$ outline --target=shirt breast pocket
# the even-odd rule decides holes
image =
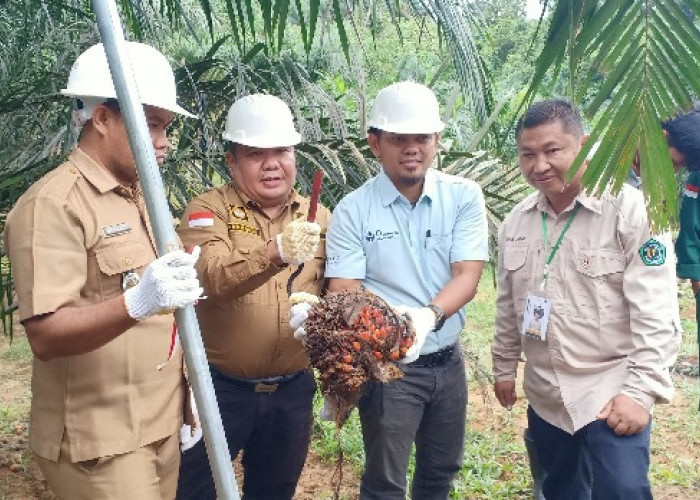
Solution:
[[[515,304],[518,311],[523,311],[521,305],[524,304],[528,293],[531,292],[532,273],[530,267],[526,265],[528,257],[529,246],[524,246],[508,245],[503,250],[503,266],[508,275]]]
[[[603,322],[607,320],[622,318],[626,313],[627,309],[624,305],[623,280],[625,265],[625,254],[617,249],[597,249],[580,249],[575,252],[575,260],[574,265],[575,273],[572,280],[572,285],[574,293],[573,302],[577,305],[578,313],[583,317],[598,319]]]
[[[144,269],[155,257],[153,250],[146,244],[135,241],[112,244],[96,249],[95,253],[96,269],[96,277],[99,293],[103,298],[107,298],[118,295],[123,292],[122,285],[122,279],[124,274],[130,271],[136,271],[141,277]]]
[[[325,244],[325,240],[322,240],[315,254],[313,259],[304,264],[304,268],[298,278],[299,290],[308,291],[309,293],[318,294],[321,292],[324,276],[324,272],[326,259]],[[295,282],[294,288],[296,292],[297,287]]]
[[[426,264],[429,270],[433,275],[438,276],[444,273],[446,269],[449,270],[451,264],[450,260],[452,245],[452,234],[439,234],[426,238],[425,248]]]

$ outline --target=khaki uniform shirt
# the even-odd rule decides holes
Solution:
[[[222,371],[231,375],[248,378],[268,377],[293,373],[308,367],[308,357],[301,343],[294,339],[289,322],[290,305],[287,293],[287,280],[295,268],[291,266],[276,267],[267,256],[267,242],[283,231],[284,227],[294,219],[307,217],[309,200],[293,193],[289,202],[275,219],[271,219],[260,209],[259,205],[230,184],[205,192],[191,201],[185,210],[178,232],[185,246],[200,245],[202,252],[196,266],[207,299],[200,300],[196,308],[201,331],[209,362]],[[293,290],[321,294],[325,256],[325,242],[323,238],[314,259],[306,263],[302,272],[294,281]],[[319,205],[316,220],[324,234],[330,218],[330,212]]]
[[[123,274],[132,270],[142,274],[146,266],[157,257],[141,193],[123,188],[108,171],[94,162],[79,149],[75,149],[64,163],[34,184],[20,199],[6,220],[5,242],[13,268],[21,320],[53,312],[62,307],[81,307],[101,302],[121,294]],[[160,372],[156,366],[167,359],[173,324],[172,314],[146,319],[95,351],[81,355],[62,357],[45,362],[34,358],[30,426],[30,448],[48,460],[57,460],[64,432],[70,444],[70,459],[74,462],[128,452],[176,433],[182,419],[182,356],[175,356]]]
[[[670,237],[650,234],[642,193],[627,186],[616,196],[606,194],[600,199],[579,195],[573,204],[557,216],[543,194],[534,193],[518,204],[504,222],[500,230],[496,335],[492,349],[495,381],[514,380],[521,350],[526,358],[523,387],[529,402],[538,415],[551,424],[571,434],[594,420],[597,414],[611,398],[620,393],[625,394],[650,411],[655,401],[667,402],[672,397],[673,387],[669,371],[679,350],[680,334],[674,273],[675,259]],[[550,299],[552,303],[545,341],[525,337],[519,334],[528,293]],[[549,248],[553,247],[576,203],[581,205],[551,263],[545,289],[540,291],[546,257],[543,242],[541,214],[546,213]],[[641,257],[652,238],[665,247],[665,259]]]

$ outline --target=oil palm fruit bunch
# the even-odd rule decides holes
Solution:
[[[312,365],[317,368],[323,394],[337,410],[335,418],[337,425],[342,426],[351,410],[356,406],[368,381],[386,382],[402,377],[403,373],[396,362],[403,358],[413,343],[414,331],[408,318],[395,312],[383,299],[366,290],[358,290],[327,294],[312,306],[304,326],[306,332],[305,343]]]

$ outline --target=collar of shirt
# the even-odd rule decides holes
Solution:
[[[541,192],[537,192],[524,200],[521,206],[521,211],[524,212],[537,208],[539,211],[554,215],[550,205],[545,195]],[[598,214],[602,214],[602,209],[603,203],[601,199],[597,197],[583,193],[579,193],[574,200],[562,213],[566,213],[574,208],[576,202],[580,203],[585,208]]]
[[[378,175],[376,180],[383,207],[389,206],[399,198],[405,198],[400,192],[382,169]],[[428,168],[425,175],[422,193],[416,204],[420,203],[425,198],[430,201],[435,198],[437,189],[436,182],[436,174],[433,168]]]
[[[81,173],[87,181],[91,184],[102,194],[110,191],[115,190],[121,186],[114,176],[104,167],[95,161],[77,146],[69,155],[69,160]]]

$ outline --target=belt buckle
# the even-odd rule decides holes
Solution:
[[[257,393],[266,393],[271,394],[277,391],[279,383],[273,383],[270,384],[266,383],[260,382],[255,384],[254,391]]]

